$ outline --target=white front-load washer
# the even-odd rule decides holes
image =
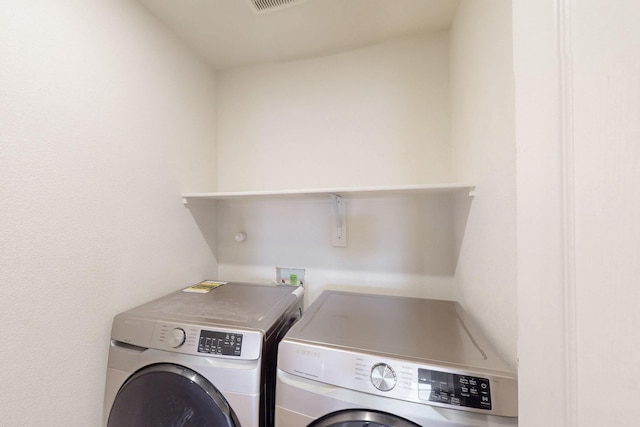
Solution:
[[[111,427],[171,426],[228,427],[269,427],[273,425],[275,371],[277,343],[302,313],[302,288],[229,282],[204,282],[198,285],[180,290],[117,315],[113,319],[107,371],[104,404],[104,425]]]
[[[276,427],[358,427],[367,426],[476,427],[517,426],[517,378],[481,332],[467,317],[458,302],[331,291],[325,291],[305,312],[302,317],[287,333],[279,345],[276,390]]]

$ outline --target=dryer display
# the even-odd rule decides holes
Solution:
[[[419,398],[422,400],[480,409],[491,410],[491,400],[490,383],[489,379],[425,369],[418,369],[418,377],[419,381],[418,386]]]
[[[198,348],[198,353],[204,353],[222,355],[237,356],[241,356],[242,343],[243,335],[238,333],[234,334],[214,331],[202,330],[200,334]]]

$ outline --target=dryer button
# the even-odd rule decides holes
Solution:
[[[372,383],[378,390],[383,391],[388,391],[392,390],[395,386],[397,382],[395,371],[388,364],[384,363],[378,363],[372,367],[370,377]]]
[[[174,328],[171,332],[169,336],[169,343],[173,348],[177,348],[183,345],[186,339],[186,335],[185,331],[181,328]]]

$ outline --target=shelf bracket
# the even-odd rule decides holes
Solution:
[[[347,247],[346,228],[347,224],[346,219],[346,210],[341,196],[335,194],[331,194],[331,198],[333,211],[332,238],[332,246],[337,247]]]

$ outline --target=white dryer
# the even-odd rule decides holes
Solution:
[[[457,302],[426,299],[326,291],[305,311],[302,317],[289,331],[279,345],[276,391],[276,427],[358,427],[365,426],[476,427],[517,426],[517,378],[496,352],[484,336],[470,321]]]
[[[240,283],[227,283],[222,285],[191,288],[202,293],[180,290],[115,316],[112,328],[106,380],[104,407],[104,425],[109,427],[174,426],[229,427],[260,427],[273,425],[274,390],[277,343],[302,313],[302,288],[298,288]]]

